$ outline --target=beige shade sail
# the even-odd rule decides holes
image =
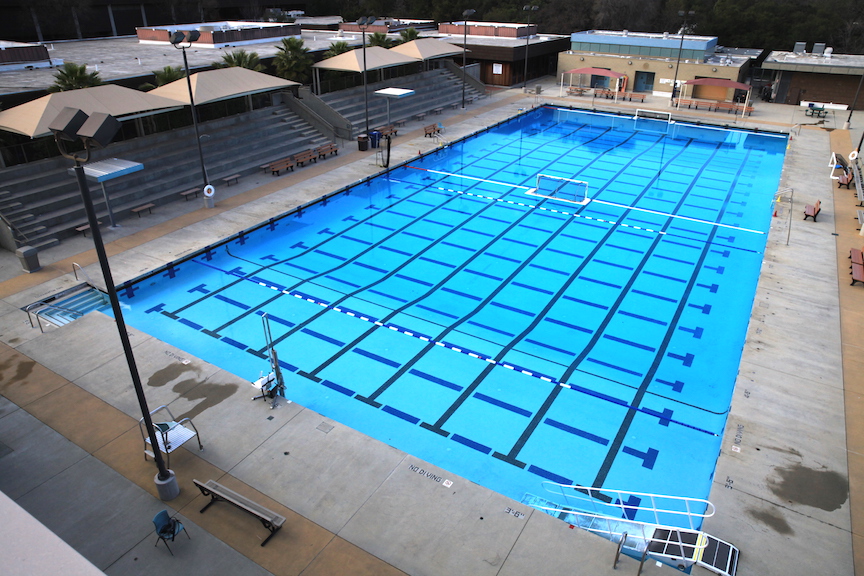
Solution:
[[[424,38],[411,41],[391,48],[390,51],[414,58],[426,60],[448,56],[462,54],[463,48],[440,40],[429,38]]]
[[[181,108],[183,102],[115,85],[102,85],[94,87],[53,93],[33,101],[0,112],[0,129],[34,138],[51,134],[47,127],[65,106],[80,109],[88,115],[97,112],[107,113],[121,120],[134,116],[142,116],[164,111],[170,108]]]
[[[190,76],[194,101],[196,105],[247,95],[301,85],[298,83],[240,67],[230,67],[194,73]],[[180,101],[188,105],[189,101],[188,87],[186,77],[152,90],[148,93]]]
[[[408,56],[378,46],[366,47],[366,70],[373,70],[419,62],[420,58]],[[364,71],[363,58],[363,48],[358,48],[351,51],[343,53],[314,64],[314,68],[325,70],[333,70],[355,72],[360,72]]]

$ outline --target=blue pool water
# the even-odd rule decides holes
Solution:
[[[261,315],[267,313],[286,380],[289,399],[461,476],[521,501],[525,494],[543,494],[543,481],[703,498],[708,495],[740,359],[786,146],[786,136],[598,114],[546,107],[515,118],[334,195],[325,201],[270,221],[119,288],[129,324],[251,381],[268,369]],[[589,204],[582,205],[529,195],[539,173],[588,182]]]

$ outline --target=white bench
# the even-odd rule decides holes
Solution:
[[[205,484],[193,478],[194,483],[204,496],[210,496],[211,501],[200,510],[201,514],[216,501],[225,501],[258,518],[271,533],[261,544],[262,548],[282,526],[286,519],[282,516],[209,479]]]

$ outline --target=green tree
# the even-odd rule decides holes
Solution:
[[[350,51],[351,49],[347,42],[343,41],[339,41],[335,42],[332,42],[328,50],[324,52],[323,57],[325,59],[331,58],[340,54]]]
[[[222,56],[222,61],[213,63],[213,68],[241,67],[258,72],[262,72],[266,67],[260,63],[259,55],[255,52],[246,52],[246,50],[241,48]]]
[[[406,43],[415,40],[419,38],[419,33],[413,26],[408,28],[400,31],[401,43]]]
[[[60,70],[54,75],[55,81],[53,85],[48,88],[48,92],[56,92],[86,88],[103,84],[98,72],[86,72],[87,65],[78,65],[72,62],[66,62]]]
[[[308,79],[312,63],[312,57],[308,54],[309,49],[304,46],[302,40],[294,38],[283,38],[280,45],[277,46],[278,52],[274,58],[273,64],[276,66],[277,75],[288,80],[305,83]]]
[[[393,46],[393,41],[387,37],[385,33],[380,32],[376,32],[369,35],[368,38],[368,44],[371,46],[379,46],[383,48],[389,48]]]
[[[162,70],[152,71],[155,79],[155,84],[148,82],[139,86],[139,90],[148,91],[160,86],[176,81],[185,77],[185,73],[180,66],[173,67],[171,66],[165,66]]]

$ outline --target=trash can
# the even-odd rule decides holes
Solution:
[[[542,85],[536,85],[535,95],[536,94],[541,94],[542,90]]]
[[[38,257],[38,249],[28,246],[22,246],[16,250],[16,254],[21,264],[23,271],[30,273],[35,272],[41,269]]]
[[[364,151],[368,150],[369,146],[369,137],[365,134],[361,134],[357,137],[358,147],[359,151]]]
[[[378,148],[380,144],[381,132],[377,131],[371,131],[369,135],[370,139],[371,147],[374,148]]]

